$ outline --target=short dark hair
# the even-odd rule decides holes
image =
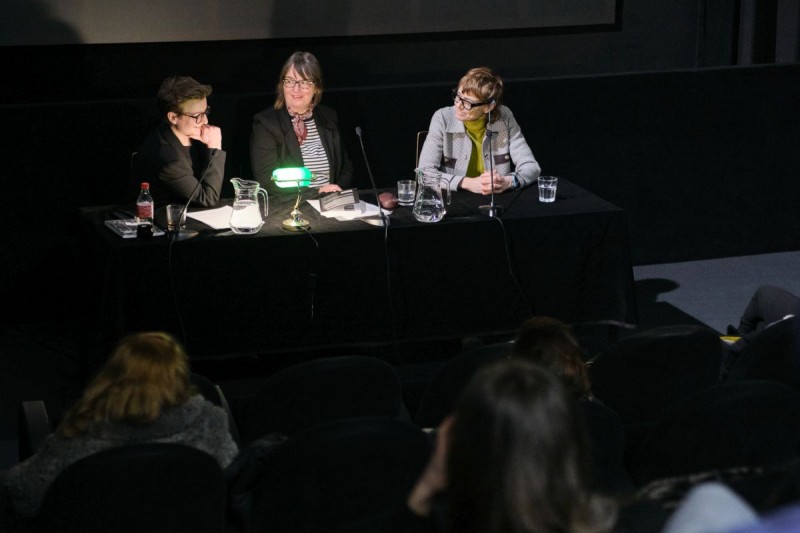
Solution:
[[[543,366],[562,378],[573,396],[579,399],[585,399],[591,396],[590,381],[585,362],[583,349],[569,326],[557,319],[543,316],[536,316],[525,321],[519,331],[514,343],[511,355]]]
[[[289,70],[293,67],[297,73],[305,79],[313,81],[314,85],[313,87],[314,93],[311,104],[313,106],[319,103],[321,99],[324,87],[324,81],[320,64],[315,56],[309,52],[297,51],[292,54],[287,60],[281,69],[276,90],[276,97],[274,105],[274,109],[282,109],[285,105],[283,81]]]
[[[157,104],[159,112],[164,115],[170,112],[178,113],[182,112],[182,105],[187,101],[206,98],[212,93],[212,86],[200,83],[193,78],[188,76],[172,76],[163,80],[157,94]]]

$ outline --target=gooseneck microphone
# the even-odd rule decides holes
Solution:
[[[362,137],[362,130],[360,126],[356,126],[355,131],[359,139],[360,144],[364,160],[375,198],[377,207],[378,207],[380,215],[380,220],[374,220],[374,224],[386,227],[389,225],[389,220],[383,211],[381,205],[375,181],[370,168]],[[369,223],[373,223],[373,221],[366,219],[368,218],[363,219]]]
[[[206,168],[201,177],[198,181],[180,213],[179,221],[183,220],[186,212],[191,202],[197,193],[205,179],[208,171],[213,163],[214,158],[219,150],[217,149],[209,149],[209,160]],[[181,228],[179,223],[177,232],[174,234],[174,238],[178,240],[184,240],[198,235],[198,232],[194,230],[186,230]]]
[[[483,205],[478,208],[489,217],[494,217],[498,216],[501,210],[501,206],[495,206],[494,191],[494,181],[493,156],[492,137],[495,133],[489,129],[491,122],[492,111],[490,109],[488,113],[487,124],[485,135],[489,142],[489,166],[491,186],[490,196],[491,194],[490,205]],[[489,105],[493,104],[495,101],[493,98],[489,100]]]

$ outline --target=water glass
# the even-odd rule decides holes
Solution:
[[[545,203],[550,203],[555,201],[556,195],[558,178],[551,176],[540,176],[538,179],[538,185],[539,201]]]
[[[402,206],[409,206],[414,204],[416,183],[414,180],[400,180],[397,182],[398,198],[398,204]]]
[[[167,221],[167,227],[168,231],[173,232],[186,227],[186,212],[183,204],[169,204],[166,209]]]

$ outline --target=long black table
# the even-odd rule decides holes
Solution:
[[[182,338],[192,358],[214,358],[253,353],[264,354],[337,346],[378,345],[401,341],[419,341],[513,332],[532,314],[550,315],[570,323],[596,321],[620,325],[637,323],[626,218],[624,211],[566,180],[561,180],[556,203],[539,204],[535,187],[495,196],[495,204],[505,208],[499,218],[486,217],[478,208],[489,199],[469,193],[455,193],[444,220],[431,224],[416,222],[409,206],[393,210],[388,230],[359,220],[342,222],[322,217],[305,201],[300,208],[312,226],[307,233],[287,232],[280,227],[295,201],[295,195],[270,196],[270,212],[263,228],[255,235],[236,235],[229,231],[214,231],[191,219],[188,226],[201,231],[196,238],[171,242],[166,236],[145,240],[119,238],[102,224],[113,212],[112,206],[81,208],[87,254],[94,259],[93,288],[97,303],[96,338],[102,352],[123,334],[143,330],[166,330]],[[362,190],[364,200],[375,196]]]

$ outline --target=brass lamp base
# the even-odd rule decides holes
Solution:
[[[306,230],[310,228],[310,224],[307,220],[300,218],[297,219],[291,218],[282,221],[282,227],[287,230],[292,231],[302,231]]]
[[[302,218],[302,214],[299,210],[296,205],[294,209],[290,212],[291,218],[285,219],[282,223],[282,227],[287,230],[292,231],[302,231],[306,230],[310,228],[310,222],[307,220]]]

